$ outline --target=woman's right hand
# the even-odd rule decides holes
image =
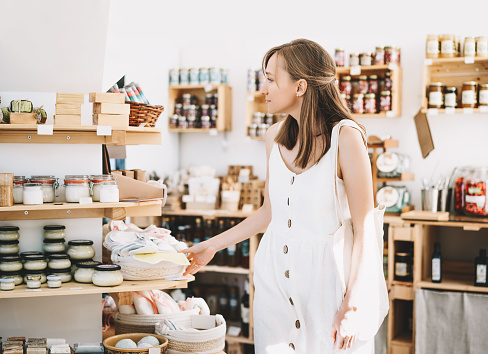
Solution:
[[[183,275],[185,276],[189,274],[193,275],[197,273],[202,267],[209,263],[214,256],[216,252],[215,248],[210,244],[210,240],[202,242],[189,248],[179,251],[181,253],[186,253],[188,259],[191,263],[186,269]]]

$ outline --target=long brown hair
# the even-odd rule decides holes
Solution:
[[[300,168],[305,169],[312,158],[316,143],[315,138],[319,135],[323,140],[323,149],[315,164],[330,150],[332,129],[333,125],[343,119],[349,119],[357,122],[353,119],[350,111],[344,104],[336,80],[336,69],[335,62],[323,47],[312,41],[304,39],[298,39],[270,49],[263,58],[262,67],[264,72],[272,55],[276,54],[283,63],[285,69],[293,81],[304,79],[307,83],[307,88],[303,98],[301,109],[300,122],[300,126],[295,119],[289,115],[285,120],[282,127],[276,136],[275,141],[290,150],[295,146],[299,137],[299,149],[294,164]],[[364,132],[364,127],[358,124]]]

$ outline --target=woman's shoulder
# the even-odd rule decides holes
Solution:
[[[354,123],[350,125],[342,125],[339,132],[339,147],[359,145],[363,147],[366,145],[366,139],[364,133],[358,125]]]
[[[268,144],[268,141],[274,142],[275,138],[278,133],[281,126],[281,122],[277,122],[279,123],[275,123],[268,128],[265,135],[265,139]]]

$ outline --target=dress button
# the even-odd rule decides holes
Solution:
[[[292,306],[293,305],[294,305],[292,298],[290,296],[289,300]]]
[[[291,179],[291,184],[295,183],[294,182],[295,177],[293,175]]]
[[[289,278],[289,270],[286,270],[285,273],[285,277],[288,278]]]
[[[288,228],[291,228],[292,222],[290,218],[288,221]]]
[[[290,198],[288,198],[287,200],[287,204],[289,207],[290,203]]]
[[[290,343],[289,346],[292,350],[295,350],[295,347],[293,343]]]
[[[298,319],[295,324],[296,328],[299,329],[300,327],[300,323]]]
[[[288,253],[288,249],[287,245],[284,245],[283,250],[284,254],[287,254]]]

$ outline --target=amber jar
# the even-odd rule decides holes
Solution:
[[[360,114],[364,113],[364,107],[363,98],[363,94],[354,94],[353,99],[353,113]]]
[[[365,95],[364,108],[364,113],[372,114],[376,113],[376,95],[373,93],[369,93]]]
[[[450,34],[442,34],[440,38],[440,57],[443,58],[450,58],[454,57],[456,51],[455,48],[455,39],[454,35]]]
[[[378,76],[376,75],[370,75],[368,78],[368,93],[374,93],[375,95],[378,94],[379,90],[378,81]]]
[[[464,41],[464,56],[467,57],[474,57],[476,53],[476,45],[475,38],[473,37],[466,37]]]
[[[429,87],[428,96],[428,108],[442,108],[444,103],[444,96],[445,86],[443,83],[439,82],[432,82],[434,83],[430,83]]]
[[[412,281],[413,277],[412,272],[412,259],[413,261],[412,253],[406,252],[396,252],[395,255],[395,274],[394,279],[400,281]]]
[[[444,98],[444,106],[447,108],[456,108],[457,106],[457,88],[455,87],[448,87],[445,89]]]
[[[341,92],[347,94],[345,95],[350,95],[351,93],[352,87],[351,80],[351,76],[347,75],[341,77],[340,86],[340,90]]]
[[[391,111],[391,92],[389,91],[383,91],[381,92],[380,103],[380,111]]]
[[[427,34],[426,47],[426,58],[438,58],[439,56],[439,36],[437,35],[429,34],[428,36]]]
[[[480,84],[479,87],[479,106],[488,106],[488,84]]]
[[[360,75],[359,78],[359,92],[357,93],[364,94],[368,93],[369,84],[368,81],[368,77],[365,75]]]
[[[464,82],[462,86],[462,107],[465,108],[475,108],[477,105],[477,93],[478,83],[474,81],[470,81],[468,82]]]

